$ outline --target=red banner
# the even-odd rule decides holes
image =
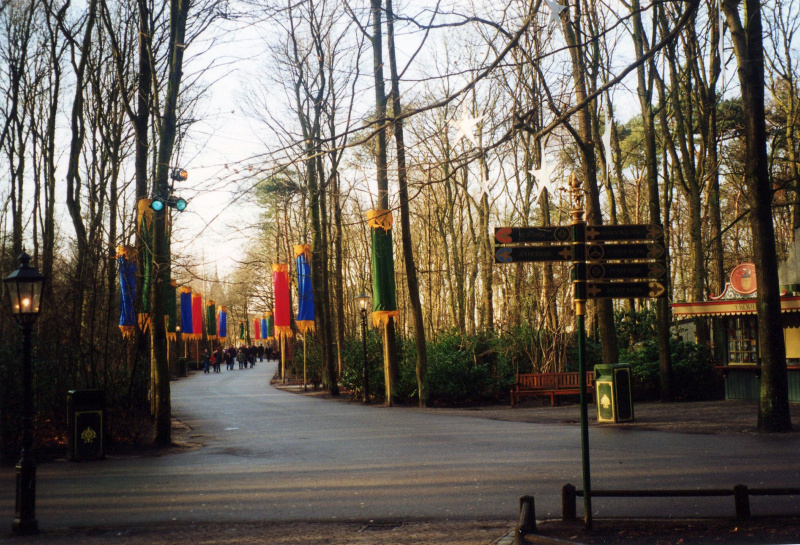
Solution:
[[[290,296],[289,289],[288,268],[288,264],[272,264],[273,271],[274,293],[275,302],[274,307],[274,329],[276,337],[284,336],[291,337],[292,333],[290,325],[291,319]]]
[[[200,293],[192,293],[192,310],[193,334],[195,339],[201,339],[203,335],[203,312],[202,297]]]

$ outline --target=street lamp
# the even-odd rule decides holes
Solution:
[[[366,323],[367,308],[370,301],[370,296],[365,293],[361,293],[354,298],[358,304],[360,309],[362,331],[363,351],[363,399],[364,403],[368,403],[368,384],[367,361]]]
[[[31,332],[40,310],[41,296],[45,278],[38,270],[29,266],[30,256],[23,252],[19,257],[20,267],[4,278],[12,315],[17,322],[23,334],[23,360],[22,364],[23,394],[22,455],[17,465],[15,517],[11,529],[18,534],[30,535],[38,532],[38,523],[35,516],[35,479],[36,467],[32,454],[33,432],[33,402],[32,381]]]

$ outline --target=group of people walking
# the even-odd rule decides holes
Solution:
[[[220,347],[210,353],[208,349],[204,350],[202,358],[202,362],[204,373],[217,372],[221,372],[221,365],[224,360],[227,370],[233,370],[235,362],[238,362],[239,369],[253,368],[257,359],[262,362],[265,357],[269,362],[275,355],[271,347],[257,346],[253,345],[249,347],[242,345],[237,349],[232,345],[225,349]]]

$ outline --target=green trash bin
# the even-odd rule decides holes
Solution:
[[[181,377],[187,377],[188,373],[188,363],[186,359],[187,358],[178,358],[178,376]]]
[[[68,394],[68,424],[69,458],[74,461],[84,461],[100,459],[104,457],[104,439],[103,435],[104,421],[104,409],[105,399],[103,390],[70,390]]]
[[[631,388],[631,369],[629,364],[619,363],[614,365],[605,364],[595,365],[595,395],[597,402],[598,422],[625,422],[634,420],[634,413]]]

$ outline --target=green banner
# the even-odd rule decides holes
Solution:
[[[215,339],[217,335],[217,330],[216,307],[214,301],[208,301],[206,308],[206,334],[209,339]]]
[[[378,227],[371,229],[372,246],[373,312],[397,311],[392,238],[392,231]]]
[[[167,316],[166,327],[167,333],[176,334],[177,316],[177,286],[176,281],[172,280],[167,283],[166,288],[166,298]]]

